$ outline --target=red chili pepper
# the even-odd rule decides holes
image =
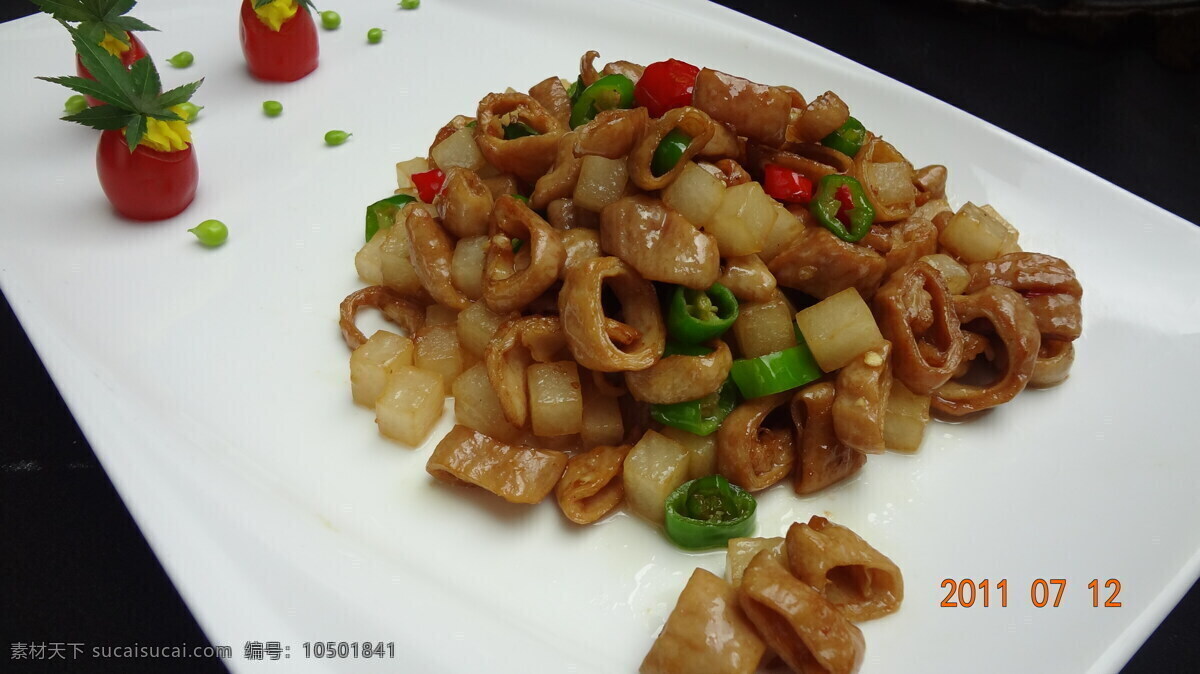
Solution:
[[[646,107],[652,117],[660,117],[673,108],[690,105],[692,101],[695,81],[701,69],[690,64],[674,59],[670,59],[650,64],[646,67],[635,88],[634,95],[638,105]]]
[[[130,49],[122,53],[119,58],[123,64],[127,69],[134,63],[148,55],[144,45],[136,36],[133,32],[127,32],[130,45]],[[77,54],[76,61],[76,71],[78,76],[91,80],[95,80],[95,78],[83,64],[81,60]],[[94,106],[107,105],[102,101],[98,100],[90,96],[86,96],[89,105]]]
[[[240,34],[243,50],[250,73],[260,80],[288,82],[300,79],[312,72],[318,66],[319,48],[316,28],[309,9],[302,2],[295,15],[283,23],[278,32],[274,31],[260,20],[253,8],[252,0],[243,0],[240,17]]]
[[[813,182],[804,175],[780,165],[767,163],[764,167],[764,188],[767,194],[779,201],[806,204],[810,202],[813,192]]]
[[[851,227],[849,212],[854,209],[854,205],[850,189],[843,184],[836,189],[834,197],[842,204],[836,216],[838,220],[845,224],[848,228]]]
[[[413,184],[417,189],[421,201],[428,203],[432,203],[434,199],[443,189],[445,178],[445,173],[439,169],[434,169],[424,172],[412,174],[410,177]]]
[[[136,220],[160,220],[174,216],[183,211],[194,199],[198,182],[198,165],[191,145],[182,150],[163,152],[141,145],[130,153],[123,130],[107,130],[101,134],[96,160],[99,179],[106,196],[120,214]]]

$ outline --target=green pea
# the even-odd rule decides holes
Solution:
[[[400,8],[407,10],[417,9],[420,5],[420,0],[400,0],[399,4]]]
[[[226,225],[219,220],[211,219],[203,222],[188,231],[194,234],[201,244],[210,247],[215,247],[224,243],[228,237],[228,229]]]
[[[191,123],[195,120],[200,110],[202,110],[204,106],[198,106],[190,102],[179,103],[178,107],[185,122]]]
[[[325,143],[330,146],[337,146],[342,144],[353,134],[340,130],[331,130],[326,133],[324,137]]]
[[[66,113],[71,114],[78,114],[89,107],[87,100],[83,95],[73,95],[66,100],[64,107]]]
[[[269,117],[278,117],[283,111],[283,105],[278,101],[272,100],[268,100],[263,102],[262,106],[264,114]]]
[[[323,27],[328,30],[335,30],[341,25],[341,17],[337,12],[330,10],[320,12],[321,23]]]
[[[367,41],[371,44],[377,44],[382,41],[384,31],[380,28],[371,28],[367,33]]]
[[[193,64],[194,60],[194,57],[192,53],[188,51],[182,51],[167,60],[168,63],[174,67],[179,68],[186,68]]]

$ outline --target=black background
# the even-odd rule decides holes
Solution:
[[[1196,162],[1200,155],[1200,72],[1167,66],[1155,58],[1155,25],[1149,20],[1134,21],[1097,42],[1029,28],[1026,16],[988,11],[963,11],[953,3],[855,0],[829,3],[729,0],[720,3],[799,35],[985,119],[1193,222],[1200,222]],[[0,617],[0,669],[8,669],[10,643],[68,641],[92,644],[203,644],[206,640],[133,522],[36,356],[5,300],[0,305],[0,378],[6,392],[0,410],[0,577],[4,580]],[[1200,591],[1196,586],[1124,669],[1126,673],[1193,671],[1200,660]],[[0,0],[0,19],[8,20],[33,12],[31,3]],[[218,662],[186,661],[187,671],[222,671]],[[73,670],[103,666],[102,661],[71,662]],[[1195,513],[1181,513],[1181,526],[1194,526]],[[171,671],[185,670],[180,661],[171,661]],[[242,644],[229,644],[240,658]]]

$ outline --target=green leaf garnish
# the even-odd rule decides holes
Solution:
[[[71,22],[80,22],[92,20],[96,17],[88,11],[79,0],[32,0],[43,12],[49,14],[57,20]]]
[[[64,117],[63,119],[104,130],[124,128],[129,149],[133,151],[146,133],[149,117],[168,122],[182,119],[171,107],[188,101],[203,81],[190,82],[162,94],[160,77],[151,57],[147,56],[137,61],[127,70],[119,59],[108,52],[88,35],[94,33],[94,28],[72,28],[67,26],[82,63],[96,80],[74,77],[38,78],[62,85],[81,93],[92,96],[109,104]],[[95,5],[102,3],[117,8],[130,4],[128,0],[78,0]]]
[[[133,81],[134,93],[143,99],[155,96],[161,91],[161,82],[158,74],[151,60],[144,58],[132,64],[129,71]]]
[[[127,127],[135,115],[114,105],[106,105],[87,108],[81,112],[65,116],[63,120],[79,123],[100,130],[112,130]]]
[[[169,108],[182,103],[188,101],[204,80],[201,80],[182,85],[159,95],[158,100],[159,104],[166,108]]]
[[[98,42],[104,39],[104,34],[107,33],[126,45],[130,45],[129,31],[153,31],[158,30],[134,17],[125,16],[136,4],[136,0],[32,0],[40,9],[59,21],[80,24],[76,27],[84,30],[89,39],[94,38]]]
[[[134,88],[131,75],[119,58],[115,57],[102,47],[89,35],[94,29],[84,27],[73,29],[68,27],[80,59],[83,64],[96,80],[108,86],[116,98],[109,102],[132,111],[134,107],[132,92]]]
[[[97,81],[75,76],[63,76],[61,77],[38,77],[38,79],[62,85],[75,91],[112,105],[117,97],[108,87]]]

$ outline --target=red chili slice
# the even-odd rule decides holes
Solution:
[[[764,167],[764,180],[763,185],[766,193],[777,200],[785,202],[806,204],[811,201],[813,190],[813,182],[804,175],[780,165],[767,163]]]
[[[635,88],[634,95],[638,105],[646,107],[652,117],[660,117],[668,111],[674,108],[690,105],[692,101],[695,81],[700,69],[690,64],[674,59],[653,63],[646,67]]]
[[[424,172],[412,174],[410,177],[413,184],[417,189],[421,201],[428,203],[432,203],[435,197],[442,191],[446,177],[444,172],[439,169],[434,169]]]

